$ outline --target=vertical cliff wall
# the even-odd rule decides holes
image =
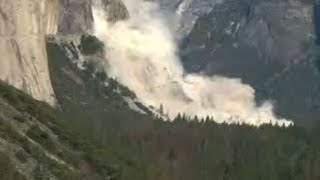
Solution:
[[[90,31],[92,28],[93,21],[91,5],[91,0],[60,0],[59,13],[59,20],[58,31],[59,33],[64,35],[71,34],[79,34]]]
[[[38,100],[45,101],[52,105],[56,104],[48,68],[48,59],[46,49],[46,35],[50,34],[67,35],[79,35],[92,31],[93,18],[91,6],[92,0],[0,0],[0,79],[3,80],[28,93]],[[105,9],[110,15],[111,20],[121,19],[127,16],[126,12],[121,0],[102,0]]]
[[[57,28],[59,4],[58,0],[1,0],[0,4],[0,79],[1,79],[28,93],[37,99],[45,101],[53,105],[55,100],[48,71],[47,55],[45,45],[45,35],[48,34],[56,33]]]

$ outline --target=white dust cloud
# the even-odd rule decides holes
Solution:
[[[236,123],[245,123],[253,125],[259,125],[267,123],[288,125],[292,122],[275,117],[272,104],[268,102],[263,103],[261,106],[257,106],[255,99],[255,92],[253,88],[248,85],[242,83],[240,79],[232,79],[218,76],[210,77],[194,74],[186,74],[177,55],[177,46],[171,29],[168,25],[166,18],[161,13],[157,4],[153,2],[149,2],[141,0],[123,0],[130,14],[129,19],[112,23],[107,22],[106,13],[97,5],[93,8],[95,24],[95,35],[102,40],[103,40],[106,46],[106,69],[109,75],[113,76],[120,82],[135,92],[140,101],[149,106],[158,107],[162,104],[165,111],[172,120],[178,113],[184,113],[191,116],[205,117],[208,115],[214,117],[215,121],[219,122]]]

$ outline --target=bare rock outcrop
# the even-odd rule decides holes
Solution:
[[[0,3],[0,66],[0,79],[1,79],[28,93],[37,99],[45,101],[52,105],[55,105],[55,100],[48,71],[47,54],[45,44],[45,35],[50,34],[57,33],[58,9],[59,4],[58,0],[2,0]]]

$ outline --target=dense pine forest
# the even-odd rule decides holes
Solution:
[[[24,157],[34,157],[40,164],[33,173],[33,179],[48,179],[50,173],[59,179],[91,179],[128,180],[248,180],[320,180],[320,123],[316,121],[308,124],[298,123],[287,128],[278,126],[266,125],[256,127],[243,124],[216,124],[213,116],[202,119],[179,114],[175,119],[168,120],[162,107],[157,108],[159,113],[152,113],[150,109],[141,104],[135,103],[144,113],[137,112],[130,107],[126,99],[135,99],[135,94],[96,67],[99,57],[101,45],[95,38],[84,36],[78,48],[71,42],[63,42],[57,43],[53,40],[49,41],[47,47],[50,61],[50,71],[54,88],[59,104],[55,109],[43,103],[37,101],[1,81],[0,86],[0,104],[8,104],[21,114],[8,121],[1,115],[9,111],[5,108],[0,108],[0,138],[21,145],[21,150],[15,155],[23,162]],[[26,179],[15,170],[9,157],[3,154],[0,159],[0,176],[7,180]],[[67,169],[58,164],[47,163],[51,160],[41,158],[39,149],[28,144],[28,138],[37,143],[43,148],[65,161],[71,168]],[[30,128],[23,137],[13,133],[10,121],[31,123],[30,116],[35,118],[43,125]],[[76,49],[80,49],[87,59],[96,59],[83,64],[84,68],[79,68],[76,60],[78,59]],[[49,132],[56,135],[58,140],[53,141]],[[46,126],[49,130],[44,132],[42,126]]]
[[[318,122],[310,129],[297,125],[287,128],[268,125],[257,127],[235,124],[217,124],[209,118],[205,119],[190,118],[180,115],[170,123],[158,117],[142,116],[123,107],[104,117],[97,121],[92,119],[84,120],[74,115],[73,119],[61,112],[44,105],[2,83],[0,96],[22,111],[49,122],[61,141],[68,144],[81,153],[85,160],[89,162],[99,174],[110,179],[140,179],[197,179],[201,180],[210,179],[230,180],[235,179],[272,179],[287,180],[298,179],[320,179],[320,145],[319,140],[320,134]],[[46,141],[37,131],[31,131],[33,137]],[[5,162],[1,161],[0,175],[7,171]],[[81,164],[77,159],[69,158],[76,167]],[[2,127],[0,135],[4,136]]]

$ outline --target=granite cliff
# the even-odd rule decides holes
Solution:
[[[0,65],[0,79],[1,79],[30,94],[37,99],[46,101],[51,104],[55,104],[55,100],[48,71],[47,56],[45,46],[45,34],[52,34],[57,32],[58,8],[59,3],[58,0],[45,0],[41,1],[23,0],[5,0],[0,2],[0,52],[1,56]]]
[[[76,37],[91,31],[93,21],[90,0],[9,0],[4,0],[0,2],[0,52],[1,56],[0,65],[0,79],[5,81],[26,92],[39,100],[45,101],[52,105],[56,105],[56,99],[52,88],[51,81],[49,76],[46,47],[46,36],[50,34],[55,34],[63,36],[67,35]],[[109,11],[114,21],[117,18],[122,18],[126,16],[125,11],[121,6],[121,1],[113,1],[105,0],[103,3],[106,9],[110,9]]]

